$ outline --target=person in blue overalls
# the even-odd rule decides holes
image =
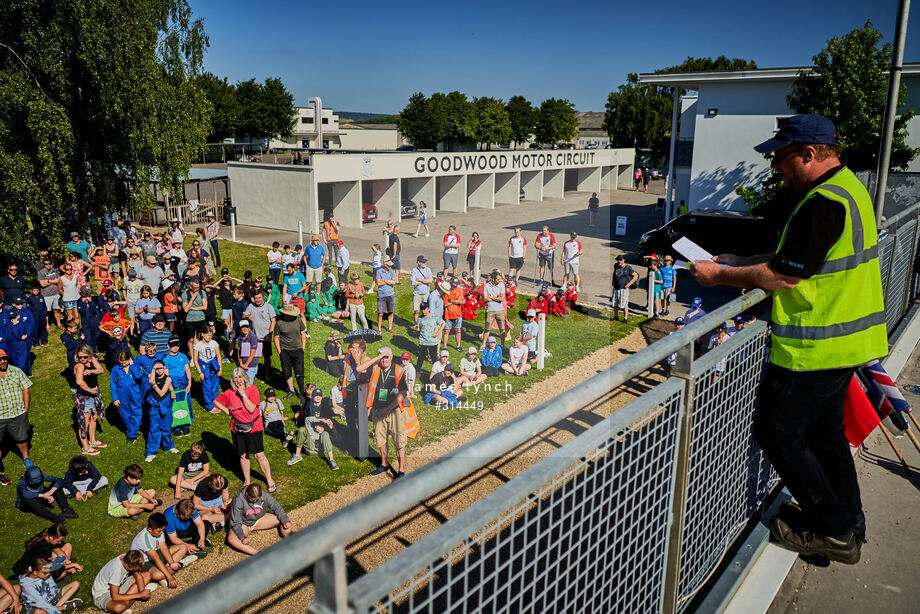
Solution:
[[[200,375],[202,389],[203,405],[204,409],[212,413],[220,413],[214,407],[213,401],[220,393],[221,356],[219,346],[213,338],[213,331],[210,326],[198,332],[197,339],[194,344],[192,358],[194,364]]]
[[[27,376],[31,374],[31,368],[30,353],[32,345],[32,335],[34,324],[32,313],[23,308],[24,302],[22,297],[16,297],[13,301],[13,308],[8,310],[3,325],[5,329],[3,336],[7,352],[10,358],[10,364],[22,370]]]
[[[40,288],[37,286],[32,288],[31,292],[25,299],[25,308],[32,314],[34,322],[32,337],[32,346],[36,347],[44,345],[48,345],[48,310],[44,298],[40,293]]]
[[[98,302],[92,299],[89,287],[85,286],[80,291],[81,298],[77,302],[77,310],[80,316],[81,327],[81,331],[84,336],[84,342],[91,348],[94,353],[97,351],[97,344],[98,328],[101,322],[103,312]]]
[[[149,417],[149,428],[145,451],[145,461],[150,463],[154,460],[159,449],[167,450],[173,453],[178,453],[172,438],[172,402],[173,384],[163,361],[157,360],[154,364],[154,369],[148,379],[148,390],[145,396],[145,400]]]
[[[144,383],[153,371],[153,367],[155,362],[164,358],[164,354],[157,352],[157,348],[156,344],[152,342],[148,342],[142,349],[142,353],[134,360],[134,364],[143,371],[144,379],[141,383],[142,390],[145,392],[149,385]]]
[[[169,353],[162,359],[169,373],[171,379],[174,392],[185,392],[188,405],[190,420],[194,419],[192,407],[192,400],[190,395],[191,385],[191,381],[190,362],[187,356],[179,351],[182,344],[178,337],[173,337],[168,344]],[[176,435],[186,435],[190,434],[190,426],[176,428]]]
[[[130,352],[122,351],[116,355],[117,365],[112,370],[110,376],[110,394],[125,427],[126,440],[129,445],[134,443],[138,437],[143,413],[143,403],[142,382],[144,378],[144,372],[138,365],[134,364]]]

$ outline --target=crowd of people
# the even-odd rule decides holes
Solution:
[[[112,220],[104,235],[89,240],[77,231],[70,233],[64,258],[45,250],[36,266],[35,282],[26,282],[17,265],[10,265],[0,283],[0,435],[10,437],[23,459],[25,469],[17,484],[16,508],[54,523],[42,534],[55,535],[53,548],[24,554],[20,586],[0,586],[0,602],[60,612],[77,606],[78,583],[63,582],[62,577],[82,570],[72,559],[72,546],[65,543],[67,519],[79,517],[76,508],[110,486],[107,510],[113,518],[148,518],[147,525],[130,544],[130,549],[104,566],[93,585],[93,603],[109,612],[122,612],[160,585],[175,586],[173,571],[205,555],[211,533],[226,529],[226,544],[246,554],[256,553],[249,536],[252,530],[276,529],[284,538],[292,524],[272,495],[276,490],[263,436],[273,437],[291,453],[290,466],[313,454],[337,471],[336,450],[356,450],[359,411],[366,414],[381,460],[372,475],[404,476],[406,442],[420,433],[417,403],[450,409],[468,402],[469,389],[495,377],[526,376],[538,359],[539,316],[565,318],[578,301],[578,258],[583,252],[574,232],[561,250],[562,285],[553,291],[556,240],[546,227],[536,236],[541,278],[536,296],[525,305],[517,299],[517,287],[528,244],[518,227],[508,241],[509,271],[495,269],[476,279],[477,255],[483,246],[477,232],[466,242],[468,271],[460,270],[459,253],[463,242],[453,226],[443,238],[443,268],[433,271],[421,254],[407,277],[400,267],[399,225],[387,224],[382,243],[374,246],[366,285],[331,216],[307,246],[274,244],[266,254],[264,275],[246,270],[239,279],[222,266],[216,238],[220,226],[211,215],[186,249],[186,230],[177,219],[158,235]],[[73,396],[73,425],[77,449],[59,478],[37,466],[30,457],[31,429],[29,417],[33,347],[49,344],[49,332],[56,328],[67,354],[66,379]],[[229,438],[238,456],[243,484],[231,497],[226,476],[211,471],[209,455],[200,440],[180,451],[177,440],[193,433],[196,410],[229,415]],[[90,460],[110,447],[98,437],[108,407],[114,408],[127,446],[139,450],[114,484]],[[326,369],[337,380],[327,393],[304,379],[308,338],[317,325],[329,327],[324,352]],[[154,462],[162,452],[177,459],[170,485],[177,503],[166,508],[154,488],[142,488],[143,464]],[[368,344],[405,325],[404,336],[418,338],[418,352],[396,355],[388,345],[369,355]],[[396,320],[396,285],[410,284],[414,316],[411,321]],[[376,299],[377,331],[369,326],[365,305],[368,295]],[[257,462],[266,487],[251,482],[251,460]],[[280,380],[270,370],[273,348],[282,363]],[[351,322],[352,333],[343,340],[335,324]],[[228,386],[221,379],[224,364],[232,364]],[[12,483],[0,464],[0,484]],[[260,393],[256,379],[275,387]],[[464,348],[464,333],[478,342]],[[485,311],[484,327],[472,324]],[[108,398],[103,398],[102,381],[108,381]],[[525,321],[514,330],[517,312]]]

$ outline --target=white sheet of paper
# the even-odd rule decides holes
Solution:
[[[680,260],[675,260],[672,266],[676,269],[688,269],[689,267],[688,263],[686,261]]]
[[[685,237],[682,237],[673,243],[673,248],[686,258],[690,263],[698,260],[711,260],[713,255],[691,240]]]

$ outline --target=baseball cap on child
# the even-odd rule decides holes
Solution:
[[[675,324],[679,325],[683,325],[686,323],[684,319],[685,318],[679,317],[675,319]]]
[[[700,307],[702,303],[702,302],[701,298],[697,297],[695,297],[691,303],[693,307]]]

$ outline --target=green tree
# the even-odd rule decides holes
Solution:
[[[209,141],[219,141],[225,138],[235,136],[240,119],[240,108],[234,85],[229,83],[226,78],[221,78],[209,72],[205,72],[198,77],[197,84],[204,93],[211,107],[211,121],[208,137]]]
[[[241,112],[236,136],[251,139],[269,139],[275,136],[290,136],[294,121],[293,96],[288,92],[282,82],[275,78],[268,78],[262,85],[253,79],[240,82],[236,85],[236,97]]]
[[[34,253],[37,236],[50,239],[52,250],[62,251],[64,230],[69,226],[82,226],[106,210],[122,210],[128,203],[152,206],[151,178],[157,177],[162,187],[176,194],[209,130],[208,101],[195,83],[208,42],[201,23],[193,20],[186,0],[137,0],[127,3],[120,0],[7,0],[0,3],[0,248],[10,258],[24,258]],[[41,226],[41,233],[28,231]]]
[[[402,109],[396,121],[397,127],[402,136],[418,148],[429,146],[429,102],[422,92],[417,92],[409,98],[408,104]]]
[[[501,100],[489,97],[481,97],[472,102],[476,117],[476,126],[475,139],[477,143],[484,144],[487,149],[491,149],[491,143],[507,143],[512,138],[512,131],[508,113],[505,106]]]
[[[444,142],[445,151],[452,151],[455,144],[474,140],[476,136],[476,114],[472,104],[462,92],[454,91],[444,96],[444,109],[446,113],[446,128],[440,140]]]
[[[546,143],[554,143],[571,141],[577,133],[578,123],[574,107],[568,100],[551,98],[542,102],[539,111],[538,119],[535,128],[536,137],[539,142]]]
[[[609,94],[606,106],[604,127],[615,147],[633,147],[651,150],[654,158],[664,157],[668,152],[672,106],[672,89],[649,85],[639,85],[637,74],[631,73],[627,76],[627,82]],[[679,65],[656,70],[655,73],[672,73],[718,71],[751,70],[758,68],[754,61],[720,56],[714,59],[689,57]]]
[[[523,142],[528,140],[534,132],[538,117],[538,112],[528,100],[522,96],[513,96],[509,100],[506,106],[512,133],[512,137],[518,146]]]
[[[841,132],[844,158],[849,167],[855,170],[876,170],[888,85],[887,71],[891,60],[891,43],[881,45],[882,33],[872,27],[871,21],[867,21],[863,28],[854,30],[842,37],[834,36],[813,59],[814,69],[800,72],[787,99],[787,104],[796,113],[815,113],[828,117]],[[906,144],[907,124],[914,115],[914,111],[906,111],[899,114],[895,122],[890,165],[891,169],[904,169],[920,150],[911,148]],[[902,83],[898,95],[898,107],[903,108],[906,98],[906,86]]]

